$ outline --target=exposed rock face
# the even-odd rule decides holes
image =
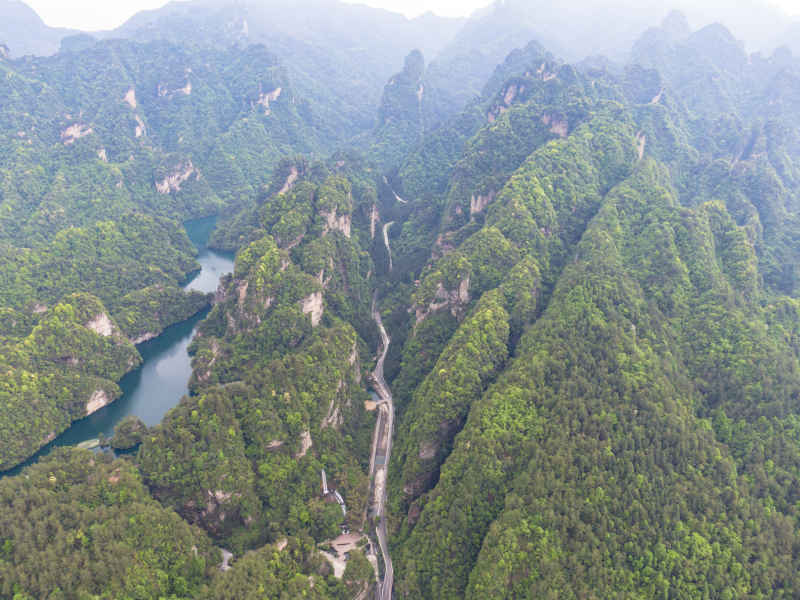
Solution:
[[[237,302],[239,307],[242,308],[247,298],[247,291],[250,283],[246,280],[240,283],[237,287]]]
[[[86,417],[96,412],[111,403],[111,398],[109,394],[102,390],[97,390],[91,396],[86,406]]]
[[[289,191],[297,180],[299,175],[298,169],[293,166],[283,186],[277,194],[283,194]]]
[[[470,299],[469,291],[470,281],[469,277],[465,277],[460,283],[457,289],[453,290],[446,290],[442,284],[439,284],[435,294],[434,299],[427,307],[416,306],[416,322],[417,326],[421,322],[430,314],[446,308],[448,308],[453,316],[457,317],[463,308],[469,303]]]
[[[500,105],[490,110],[487,116],[488,123],[494,123],[499,116],[506,112],[507,112],[508,108],[504,106]]]
[[[504,89],[502,102],[499,102],[488,112],[487,117],[489,123],[495,122],[497,118],[508,110],[516,99],[526,90],[525,86],[511,83],[505,90]]]
[[[255,103],[256,105],[260,105],[264,107],[265,114],[270,114],[270,103],[276,101],[280,96],[283,88],[279,87],[267,93],[260,93],[259,98]]]
[[[220,565],[220,570],[224,572],[231,569],[230,563],[233,558],[233,554],[229,551],[224,549],[220,549],[222,557],[222,562]]]
[[[65,146],[66,145],[71,145],[77,140],[93,133],[93,129],[86,125],[78,123],[70,126],[61,132],[61,138]]]
[[[158,88],[158,97],[166,97],[170,99],[179,94],[189,96],[192,92],[192,86],[191,81],[187,79],[187,82],[184,87],[177,89],[173,91],[170,91],[168,85],[159,83]],[[187,75],[192,71],[187,70]]]
[[[487,207],[495,198],[495,191],[491,191],[486,195],[479,195],[477,196],[473,195],[470,200],[470,216],[483,212]]]
[[[380,220],[380,215],[376,204],[373,204],[371,209],[370,218],[370,225],[371,239],[374,239],[377,224]]]
[[[99,313],[93,320],[86,324],[87,328],[104,337],[110,337],[114,331],[114,326],[109,317],[106,313]]]
[[[135,119],[137,124],[135,130],[135,137],[138,138],[143,136],[146,132],[146,128],[144,123],[140,117],[136,114]]]
[[[309,431],[302,432],[300,437],[301,447],[300,451],[296,454],[295,454],[294,458],[299,459],[304,457],[312,446],[313,442]]]
[[[137,103],[136,96],[134,88],[130,88],[122,100],[125,102],[133,109],[137,108]]]
[[[322,212],[321,214],[325,221],[325,227],[323,235],[331,231],[339,231],[344,234],[347,238],[351,238],[351,231],[352,217],[348,214],[339,216],[335,211],[331,212]]]
[[[154,339],[158,336],[154,333],[150,332],[147,332],[131,340],[131,342],[135,345]]]
[[[438,451],[438,443],[435,441],[431,442],[424,442],[420,444],[419,458],[423,460],[429,460],[435,457],[435,456]]]
[[[97,154],[99,159],[104,162],[108,164],[108,159],[106,150],[105,148],[101,148],[98,152]]]
[[[159,193],[166,194],[173,192],[177,192],[181,190],[181,185],[187,181],[191,176],[196,174],[197,172],[191,160],[179,165],[174,172],[166,177],[162,180],[156,183],[156,188]]]
[[[301,301],[302,313],[311,315],[312,326],[316,327],[320,322],[324,312],[323,292],[316,292]]]
[[[655,97],[651,100],[649,104],[653,105],[657,104],[661,101],[664,90],[662,88]]]
[[[545,113],[542,117],[542,123],[550,127],[550,132],[555,134],[564,139],[568,135],[569,125],[567,120],[561,116],[553,113]]]
[[[213,338],[210,345],[211,347],[212,358],[205,367],[205,370],[201,372],[199,367],[196,367],[197,378],[200,383],[207,382],[211,376],[211,370],[219,355],[220,351],[219,343]]]
[[[507,89],[504,96],[504,103],[507,107],[510,106],[518,95],[520,93],[524,92],[524,86],[519,86],[512,84]]]

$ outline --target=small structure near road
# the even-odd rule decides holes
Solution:
[[[345,501],[340,493],[336,490],[329,490],[327,483],[327,478],[325,470],[321,469],[322,489],[322,498],[334,500],[338,503],[345,517],[347,513]],[[343,530],[347,527],[342,524]]]

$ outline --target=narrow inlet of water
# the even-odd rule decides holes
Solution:
[[[101,433],[110,438],[115,426],[126,416],[135,415],[149,427],[158,424],[169,410],[178,404],[181,398],[188,393],[188,383],[192,372],[190,359],[187,349],[196,332],[198,325],[210,310],[206,309],[191,318],[167,328],[159,337],[136,346],[144,360],[140,367],[124,376],[119,384],[124,394],[116,401],[84,419],[74,422],[68,429],[26,461],[1,475],[13,475],[56,447],[74,445],[97,438]],[[183,287],[188,290],[196,290],[206,293],[214,292],[222,276],[233,271],[233,254],[211,250],[206,245],[216,222],[216,216],[185,222],[185,227],[190,239],[197,248],[199,253],[197,259],[201,267]]]

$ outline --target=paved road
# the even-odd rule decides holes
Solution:
[[[391,251],[390,244],[388,236],[388,231],[390,227],[394,224],[394,220],[393,222],[386,223],[383,228],[383,236],[386,248],[388,253],[389,271],[392,272],[393,266]]]
[[[383,325],[376,301],[373,301],[373,318],[378,326],[381,337],[382,347],[373,375],[373,384],[380,401],[378,421],[376,428],[377,433],[373,451],[371,476],[376,483],[374,493],[375,516],[379,518],[379,523],[376,529],[376,533],[385,566],[384,578],[377,595],[378,600],[391,600],[393,585],[393,566],[387,543],[385,509],[387,472],[391,454],[394,420],[394,410],[392,394],[384,378],[384,363],[391,341]],[[385,459],[380,465],[375,459],[375,454],[379,448],[385,451]]]

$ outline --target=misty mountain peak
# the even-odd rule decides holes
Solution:
[[[686,15],[682,12],[677,10],[672,10],[664,19],[661,24],[661,29],[667,33],[671,39],[675,41],[685,39],[690,35],[691,31]]]
[[[406,57],[404,63],[404,74],[413,80],[419,80],[423,75],[425,67],[425,62],[424,57],[421,51],[417,49],[413,49]]]

